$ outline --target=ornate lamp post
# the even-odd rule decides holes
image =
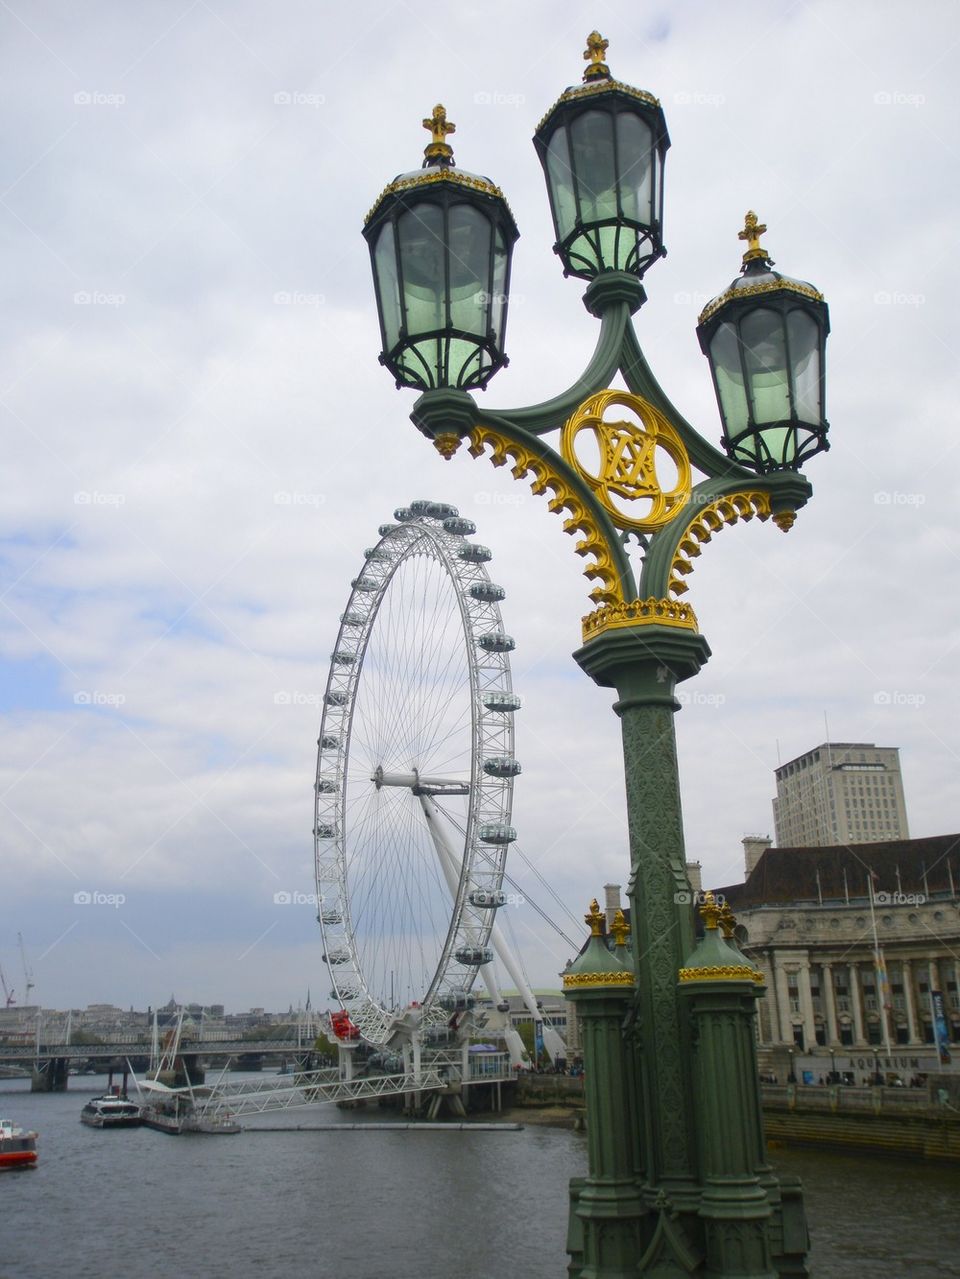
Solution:
[[[696,1275],[758,1279],[806,1275],[807,1238],[799,1186],[776,1178],[766,1163],[752,1024],[763,977],[735,946],[732,919],[711,907],[698,946],[686,869],[674,724],[676,684],[696,674],[711,654],[692,607],[681,598],[697,559],[723,528],[757,518],[787,531],[812,492],[799,464],[827,446],[823,388],[827,309],[816,288],[778,273],[759,239],[765,229],[750,212],[740,236],[747,244],[741,275],[702,312],[697,333],[712,370],[723,426],[723,452],[698,435],[661,389],[644,356],[630,318],[646,300],[641,278],[663,252],[663,170],[669,140],[661,107],[654,97],[613,79],[605,60],[607,44],[595,31],[589,38],[583,83],[562,93],[533,138],[546,175],[559,254],[566,273],[588,280],[583,302],[600,323],[597,347],[584,372],[568,389],[539,405],[505,410],[482,409],[472,396],[503,364],[510,253],[517,229],[498,187],[454,166],[445,111],[434,109],[423,168],[389,183],[367,219],[382,336],[382,360],[400,384],[422,390],[410,416],[448,460],[466,442],[471,456],[507,465],[560,515],[593,586],[575,661],[601,686],[615,689],[623,739],[631,862],[632,944],[604,960],[596,912],[591,912],[592,942],[572,976],[591,1044],[586,1074],[610,1085],[589,1093],[590,1175],[571,1185],[570,1272],[574,1279]],[[632,535],[644,553],[636,569],[626,549]],[[629,390],[609,389],[618,371]]]

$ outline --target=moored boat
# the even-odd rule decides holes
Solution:
[[[90,1099],[83,1107],[81,1113],[81,1122],[89,1126],[100,1128],[133,1127],[141,1125],[141,1106],[117,1094],[108,1094]]]
[[[10,1120],[0,1119],[0,1170],[19,1169],[33,1167],[37,1160],[37,1133],[32,1131],[24,1131]]]

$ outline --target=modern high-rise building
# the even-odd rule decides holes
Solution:
[[[773,801],[776,840],[778,847],[810,847],[868,843],[909,838],[898,748],[877,747],[871,743],[824,743],[776,769],[777,796]]]

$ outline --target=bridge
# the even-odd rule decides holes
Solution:
[[[0,1063],[12,1063],[57,1060],[71,1061],[84,1060],[108,1060],[150,1056],[152,1047],[148,1040],[138,1039],[96,1044],[62,1043],[0,1044]],[[299,1044],[294,1040],[239,1040],[231,1041],[182,1039],[178,1049],[178,1055],[201,1057],[209,1059],[254,1055],[302,1055],[313,1051],[312,1044]]]
[[[348,1078],[336,1068],[262,1080],[230,1082],[195,1094],[192,1107],[197,1116],[210,1119],[233,1118],[325,1103],[358,1103],[403,1095],[415,1100],[429,1094],[428,1117],[434,1118],[445,1098],[451,1099],[456,1113],[464,1113],[463,1097],[468,1087],[476,1085],[497,1085],[496,1098],[499,1103],[500,1085],[516,1078],[507,1053],[485,1053],[469,1057],[464,1069],[462,1054],[438,1053],[422,1066],[419,1071]]]

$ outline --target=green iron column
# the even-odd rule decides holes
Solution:
[[[689,1020],[677,997],[677,972],[693,946],[693,921],[686,867],[674,724],[676,683],[695,674],[710,655],[705,639],[692,630],[653,624],[609,629],[589,641],[574,655],[579,664],[599,685],[616,688],[619,698],[614,708],[622,725],[631,860],[630,897],[637,980],[637,1014],[643,1042],[643,1104],[651,1147],[646,1153],[646,1181],[650,1200],[664,1190],[677,1209],[697,1212],[697,1159],[690,1069]]]
[[[586,917],[592,933],[583,952],[563,976],[565,996],[576,1003],[582,1036],[588,1125],[589,1175],[571,1184],[571,1215],[568,1242],[570,1279],[635,1279],[641,1238],[642,1197],[635,1176],[636,1158],[630,1118],[630,1077],[622,1025],[633,1001],[634,975],[623,939],[629,930],[620,913],[611,930],[619,945],[612,953],[603,934],[605,919],[595,899]]]

